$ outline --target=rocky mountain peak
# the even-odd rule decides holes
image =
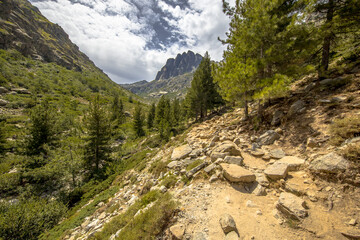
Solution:
[[[197,68],[200,63],[202,59],[202,57],[200,54],[196,54],[193,52],[189,50],[188,52],[185,52],[181,54],[177,54],[176,58],[169,58],[166,63],[157,74],[155,80],[165,79],[169,79],[169,78],[178,76],[192,71]]]

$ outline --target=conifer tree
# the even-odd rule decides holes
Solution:
[[[144,128],[143,130],[144,122],[142,112],[142,106],[141,108],[140,104],[137,104],[135,108],[133,123],[133,128],[135,133],[137,137],[140,137],[145,135]]]
[[[149,130],[153,128],[154,124],[156,110],[156,106],[155,103],[153,103],[150,108],[149,113],[148,111],[147,122],[147,126]]]
[[[44,147],[46,145],[50,145],[54,142],[56,134],[56,121],[55,112],[54,108],[50,104],[48,99],[46,99],[32,109],[30,116],[31,123],[30,132],[30,137],[27,143],[27,155],[37,155],[41,153],[47,155],[46,151]]]
[[[86,120],[87,134],[85,152],[85,162],[87,167],[90,171],[90,176],[100,177],[107,163],[109,163],[110,159],[109,152],[110,154],[110,139],[111,131],[109,118],[109,114],[104,105],[101,104],[99,95],[97,95],[90,104],[90,108]]]
[[[125,118],[123,102],[122,101],[119,97],[120,96],[116,95],[115,96],[113,100],[112,107],[112,118],[110,119],[117,121],[118,124],[120,124],[124,123]]]
[[[156,108],[155,120],[156,126],[160,134],[160,137],[167,140],[169,138],[171,130],[172,124],[171,104],[169,99],[164,96],[162,96],[159,101],[156,107]]]
[[[222,99],[217,91],[216,86],[213,80],[211,69],[211,63],[209,54],[206,52],[199,66],[195,72],[193,79],[191,83],[191,87],[188,92],[186,98],[187,103],[188,101],[189,107],[190,115],[196,118],[196,120],[199,116],[202,120],[207,115],[207,111],[214,108],[218,104],[222,103]]]
[[[176,126],[178,125],[181,119],[181,110],[180,103],[179,99],[175,98],[172,103],[172,109],[171,107],[173,118],[172,116],[173,121],[173,125]]]

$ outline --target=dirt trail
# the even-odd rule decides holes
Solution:
[[[234,218],[240,239],[334,239],[348,239],[340,233],[354,228],[347,224],[351,213],[358,214],[360,209],[355,207],[358,201],[350,202],[334,188],[326,188],[326,183],[314,179],[305,171],[290,172],[286,179],[271,184],[266,190],[266,196],[256,196],[252,191],[256,186],[230,183],[223,179],[211,183],[206,179],[194,180],[191,185],[175,190],[175,196],[181,203],[181,212],[178,218],[178,222],[186,226],[185,234],[183,239],[193,239],[195,232],[201,232],[210,240],[225,239],[225,235],[221,228],[219,221],[222,214],[228,213]],[[280,193],[284,191],[295,193],[305,200],[308,207],[308,217],[300,222],[293,221],[283,217],[277,210],[275,206],[279,198]],[[268,166],[269,162],[246,153],[242,152],[245,167],[256,173],[260,173]],[[197,127],[194,131],[199,135],[206,134],[208,125],[204,124]],[[194,136],[190,139],[194,144]]]

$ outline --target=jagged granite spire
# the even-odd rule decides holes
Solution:
[[[185,73],[190,72],[197,68],[200,63],[202,59],[202,57],[200,54],[196,54],[193,52],[189,50],[187,53],[185,52],[181,54],[178,54],[175,59],[173,58],[169,58],[166,63],[157,74],[155,80],[166,79],[184,74]]]

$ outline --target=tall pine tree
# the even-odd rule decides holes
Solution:
[[[213,80],[211,68],[211,61],[208,52],[206,52],[199,66],[195,72],[193,79],[191,83],[191,87],[188,91],[186,98],[189,106],[190,116],[202,119],[207,116],[207,111],[212,109],[217,105],[221,104],[222,100],[218,92],[215,84]]]
[[[85,162],[90,174],[90,177],[101,177],[107,164],[110,162],[110,139],[111,131],[109,118],[109,114],[105,106],[101,103],[99,95],[97,95],[90,104],[90,108],[86,120],[87,135],[86,139],[85,156]]]
[[[136,135],[138,137],[144,136],[145,134],[143,127],[144,125],[144,121],[142,113],[142,106],[141,108],[140,104],[137,104],[135,108],[134,116],[133,121],[133,128]]]

